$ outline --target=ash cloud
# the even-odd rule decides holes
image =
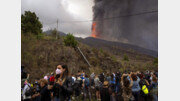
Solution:
[[[96,32],[98,37],[108,40],[120,41],[121,42],[133,44],[149,49],[153,50],[158,51],[158,12],[148,13],[143,14],[139,14],[139,13],[145,12],[158,11],[158,0],[94,0],[95,6],[94,4],[93,11],[94,12],[93,19],[95,23],[96,21]],[[138,14],[140,15],[129,16],[125,16],[125,15],[132,15],[134,14]],[[118,17],[119,18],[112,18],[114,17]],[[111,18],[112,19],[107,19],[107,18]],[[119,16],[123,16],[125,17],[121,17]]]

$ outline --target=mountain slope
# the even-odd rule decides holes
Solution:
[[[155,51],[147,49],[137,46],[129,44],[117,42],[109,41],[96,38],[90,37],[84,39],[80,38],[77,38],[78,41],[79,39],[79,41],[92,47],[98,48],[102,48],[114,53],[114,54],[118,54],[119,52],[126,53],[135,53],[147,55],[154,57],[157,57],[158,55],[159,54]]]

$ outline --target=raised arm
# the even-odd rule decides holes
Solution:
[[[132,87],[133,85],[133,80],[131,76],[132,72],[130,75],[129,73],[130,83],[129,87]]]

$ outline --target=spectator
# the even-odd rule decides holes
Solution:
[[[84,86],[83,89],[84,94],[83,92],[84,101],[86,100],[87,96],[88,94],[89,96],[89,100],[91,101],[91,97],[90,90],[89,91],[90,87],[89,89],[90,83],[88,76],[88,75],[85,74],[85,78],[83,82]]]
[[[100,100],[100,81],[97,75],[96,75],[94,80],[96,91],[96,96],[97,100]]]
[[[154,101],[158,101],[158,81],[156,75],[152,75],[152,83],[151,81],[152,88],[151,92],[153,96],[153,99]]]
[[[110,88],[111,92],[111,100],[114,101],[115,101],[115,96],[116,84],[115,86],[116,82],[115,75],[113,74],[111,74]]]
[[[103,86],[100,91],[101,101],[110,101],[110,96],[109,83],[108,81],[104,81]]]
[[[49,85],[48,86],[48,81],[45,79],[41,79],[40,82],[41,92],[40,90],[41,101],[51,101],[51,94],[50,90],[51,90],[53,86]]]
[[[121,78],[122,90],[123,90],[122,95],[122,96],[124,100],[125,101],[133,100],[134,99],[132,95],[132,89],[131,91],[133,84],[133,79],[132,81],[131,75],[125,74],[123,74]],[[130,80],[127,79],[127,75],[128,76],[130,77]]]
[[[58,66],[58,67],[60,71],[60,76],[58,80],[59,80],[60,90],[59,94],[60,92],[60,100],[62,101],[66,100],[64,101],[70,101],[70,96],[71,96],[73,92],[72,83],[72,78],[68,76],[69,74],[68,68],[67,65],[61,65],[63,66],[59,65]]]
[[[141,89],[139,85],[140,80],[138,76],[134,73],[131,73],[131,77],[133,81],[132,92],[133,96],[135,97],[135,101],[139,101],[138,98],[139,100],[140,91]]]
[[[26,80],[24,84],[25,84],[24,88],[23,89],[23,94],[22,92],[23,100],[26,101],[31,101],[31,94],[32,96],[31,88],[31,84]]]
[[[144,73],[141,73],[137,76],[141,79],[140,80],[139,84],[141,89],[140,94],[141,99],[144,99],[142,100],[147,101],[149,96],[149,83],[145,78],[143,74]]]

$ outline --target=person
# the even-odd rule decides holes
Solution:
[[[90,76],[90,86],[92,86],[93,88],[94,83],[95,73],[93,72]]]
[[[116,82],[115,75],[113,74],[111,74],[110,86],[111,94],[111,100],[114,101],[116,100],[115,95],[116,85],[115,87]]]
[[[25,85],[24,84],[25,81],[28,80],[29,80],[30,73],[29,75],[25,70],[25,68],[22,64],[21,69],[21,88],[24,88]]]
[[[116,72],[115,83],[115,88],[116,100],[118,101],[122,101],[122,90],[121,87],[122,89],[121,85],[122,86],[120,82],[121,82],[121,73],[120,72]]]
[[[152,90],[151,91],[153,98],[154,101],[158,101],[158,82],[157,78],[155,74],[154,73],[151,77],[152,79],[151,80]]]
[[[101,81],[102,84],[104,82],[104,78],[105,78],[103,73],[102,72],[99,76],[99,80]]]
[[[76,80],[76,78],[74,74],[72,74],[72,81],[73,85]]]
[[[123,74],[121,78],[122,92],[122,96],[124,100],[125,101],[133,100],[132,91],[131,90],[133,85],[133,81],[131,77],[131,75],[132,74]],[[129,76],[130,78],[130,80],[128,80],[127,76]]]
[[[76,78],[78,79],[74,82],[73,89],[75,94],[75,98],[77,98],[77,100],[78,100],[81,93],[81,89],[83,84],[83,82],[80,76],[76,75],[78,76]]]
[[[133,81],[132,92],[133,95],[135,99],[135,101],[139,101],[139,97],[141,88],[140,88],[139,84],[140,80],[138,76],[134,73],[131,73],[131,77]]]
[[[139,84],[141,89],[140,92],[140,99],[144,100],[142,101],[147,101],[149,97],[149,83],[145,78],[144,74],[143,73],[139,73],[141,74],[138,74],[138,76],[140,79],[140,80]]]
[[[97,100],[100,100],[100,81],[98,77],[98,75],[96,75],[94,80],[96,91],[96,96]]]
[[[151,82],[150,77],[151,77],[150,73],[147,69],[145,73],[144,72],[145,76],[145,78],[150,84]]]
[[[60,101],[70,101],[70,96],[71,96],[73,92],[72,83],[72,79],[69,75],[69,73],[67,65],[61,65],[63,66],[59,65],[58,64],[58,68],[60,71],[60,77],[58,78],[60,87],[60,93],[59,91],[60,94],[59,99],[60,97]]]
[[[100,93],[101,101],[110,101],[110,96],[109,83],[108,81],[104,81],[103,86],[100,90]]]
[[[76,73],[77,76],[81,76],[81,73],[78,69],[77,75]]]
[[[110,73],[108,73],[106,78],[109,83],[111,80],[111,78]]]
[[[33,90],[32,101],[40,101],[40,95],[37,93],[40,93],[40,86],[38,82],[38,79],[36,79],[34,84],[33,85],[34,89]]]
[[[31,84],[27,81],[29,80],[25,80],[24,84],[25,84],[24,88],[23,89],[22,96],[24,101],[31,101],[32,92],[30,91],[31,89]]]
[[[41,101],[51,101],[51,94],[50,90],[51,90],[53,86],[52,85],[48,85],[48,81],[46,79],[42,79],[40,80],[40,84],[41,90],[40,91]],[[37,96],[38,96],[38,95],[37,94]]]
[[[84,99],[83,100],[85,101],[87,97],[88,94],[89,96],[89,101],[91,101],[91,95],[89,85],[90,87],[90,81],[87,74],[85,74],[85,77],[83,81],[83,93],[84,91],[83,95]]]

